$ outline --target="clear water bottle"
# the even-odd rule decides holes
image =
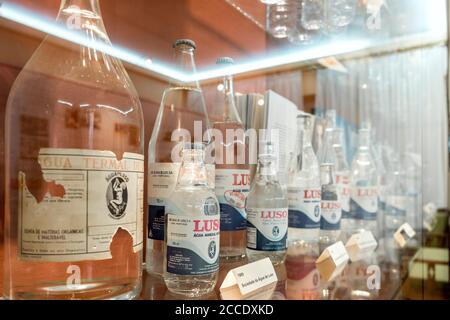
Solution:
[[[221,242],[220,257],[229,260],[243,259],[246,252],[246,223],[245,200],[250,188],[250,168],[248,162],[248,147],[246,141],[244,129],[236,107],[233,85],[233,79],[232,75],[226,75],[217,87],[212,116],[218,120],[213,123],[214,134],[218,134],[222,139],[215,139],[215,191],[219,201],[221,214]],[[217,64],[221,66],[229,66],[233,64],[233,59],[226,57],[217,58]]]
[[[320,214],[321,188],[318,162],[313,150],[311,143],[312,125],[312,119],[310,115],[302,114],[297,117],[297,129],[298,131],[295,170],[289,177],[288,188],[289,210],[289,223],[288,238],[289,244],[295,244],[302,241],[318,243],[320,222]]]
[[[254,182],[250,192],[246,200],[247,224],[247,252],[250,262],[269,257],[274,265],[282,262],[285,256],[287,245],[288,219],[288,201],[286,193],[280,184],[277,174],[276,162],[277,158],[271,141],[261,141],[258,162],[258,167]]]
[[[341,231],[341,218],[342,214],[341,203],[339,197],[338,189],[335,183],[334,174],[334,163],[325,163],[320,165],[321,186],[322,184],[321,193],[321,212],[320,235],[319,241],[321,249],[324,249],[330,245],[334,244],[339,238]]]
[[[178,141],[194,141],[194,128],[195,122],[202,125],[203,132],[209,128],[209,121],[202,92],[198,82],[186,83],[179,83],[174,81],[164,92],[149,144],[148,153],[148,233],[146,259],[146,271],[159,275],[163,274],[163,251],[165,207],[166,201],[175,188],[181,161],[179,157],[180,151]],[[196,71],[194,58],[195,44],[192,40],[181,39],[174,42],[174,60],[177,68],[188,74],[193,75]],[[213,172],[208,177],[214,179]],[[209,172],[212,168],[208,167]]]
[[[325,24],[325,0],[301,0],[301,23],[303,27],[307,30],[318,30],[322,28]]]
[[[54,28],[60,32],[73,34],[86,45],[64,42],[51,35],[46,36],[19,74],[10,92],[5,111],[5,163],[5,210],[4,268],[2,273],[4,298],[11,299],[132,299],[140,293],[142,276],[144,201],[144,121],[138,94],[121,61],[107,53],[96,50],[89,44],[96,43],[106,49],[112,46],[105,28],[98,0],[62,0]]]
[[[385,253],[388,261],[392,263],[399,263],[399,248],[396,244],[393,236],[397,229],[405,222],[408,208],[408,192],[406,184],[406,175],[402,165],[397,157],[391,160],[391,169],[388,176],[388,185],[386,191],[384,215],[384,226],[385,236],[384,240],[385,248]]]
[[[338,30],[352,23],[355,17],[357,5],[358,0],[326,0],[326,20],[329,30]]]
[[[378,178],[376,166],[370,150],[371,133],[371,129],[360,129],[358,134],[359,144],[358,149],[353,159],[351,168],[350,183],[350,214],[353,226],[353,233],[364,230],[371,231],[375,237],[378,237],[377,230],[378,193]]]
[[[203,143],[185,143],[182,153],[182,164],[179,174],[177,184],[166,205],[166,216],[164,250],[164,279],[169,291],[174,293],[193,297],[205,295],[213,291],[217,280],[219,265],[220,231],[220,215],[218,201],[213,191],[208,184],[207,170],[204,161],[205,151]]]

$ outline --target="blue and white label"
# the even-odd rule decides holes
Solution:
[[[407,209],[408,197],[406,196],[401,196],[387,195],[384,209],[385,211],[385,215],[395,216],[398,217],[405,217],[407,213]]]
[[[336,186],[338,191],[339,197],[340,203],[341,201],[342,218],[350,218],[350,196],[349,177],[348,173],[336,173],[335,177],[336,181]]]
[[[148,238],[155,240],[164,240],[164,231],[165,209],[167,202],[176,185],[178,175],[180,168],[180,163],[150,163],[148,169]]]
[[[321,218],[320,229],[325,230],[340,230],[341,219],[342,215],[341,204],[339,201],[335,201],[331,200],[332,201],[323,200],[321,203]]]
[[[245,201],[250,189],[250,177],[249,170],[229,169],[216,169],[215,174],[215,190],[220,206],[221,231],[231,231],[246,230],[246,222]]]
[[[217,272],[219,267],[219,256],[220,244],[219,240],[220,234],[220,220],[218,215],[197,217],[189,216],[183,216],[171,214],[167,214],[167,244],[166,259],[167,257],[166,268],[167,272],[179,275],[205,275]]]
[[[358,220],[377,220],[378,202],[378,192],[377,187],[356,187],[351,190],[350,208],[351,218]]]
[[[320,227],[320,218],[321,214],[320,210],[321,196],[321,192],[320,188],[288,188],[289,209],[288,222],[289,227],[294,228],[312,229]]]
[[[264,251],[281,251],[286,250],[288,223],[288,208],[252,208],[247,210],[247,247],[250,249]]]

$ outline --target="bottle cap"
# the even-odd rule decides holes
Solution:
[[[228,57],[220,57],[216,60],[216,64],[219,65],[232,65],[234,64],[234,60],[232,58]]]
[[[194,48],[192,49],[196,49],[196,45],[194,41],[189,39],[179,39],[174,42],[173,47],[174,48],[181,45],[185,45]]]

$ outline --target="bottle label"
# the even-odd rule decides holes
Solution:
[[[148,222],[148,238],[155,240],[164,240],[165,205],[176,185],[178,174],[181,166],[180,163],[150,163],[148,167]]]
[[[179,172],[181,167],[181,163],[150,163],[148,169],[148,222],[148,238],[155,240],[164,240],[164,231],[165,209],[167,202],[176,186]],[[206,164],[206,166],[208,177],[208,183],[213,189],[214,187],[215,166],[212,164]]]
[[[289,227],[295,228],[312,229],[320,227],[320,218],[321,214],[320,212],[321,192],[320,188],[288,188],[289,210]]]
[[[378,209],[378,192],[376,187],[357,187],[351,190],[351,195],[350,206],[351,214],[353,219],[362,220],[376,220],[377,213]]]
[[[342,214],[340,201],[332,200],[322,200],[321,205],[321,223],[320,228],[323,230],[340,230],[341,218]]]
[[[217,203],[214,216],[205,215],[201,217],[185,216],[171,214],[167,214],[167,272],[179,275],[207,275],[218,271],[219,265],[219,254],[220,220],[218,214]],[[213,197],[211,201],[216,201]]]
[[[286,249],[288,222],[288,208],[253,208],[247,210],[247,247],[254,250],[269,251],[281,251]]]
[[[385,208],[385,214],[387,215],[399,217],[405,217],[407,213],[407,207],[408,197],[404,196],[388,196],[386,197]]]
[[[40,150],[38,159],[45,181],[51,182],[48,191],[39,203],[27,187],[25,173],[19,172],[19,254],[22,259],[57,262],[112,259],[110,247],[119,228],[128,232],[132,238],[132,244],[134,252],[142,251],[143,232],[144,155],[124,152],[122,160],[118,161],[114,152],[77,149],[62,149],[48,148]],[[52,195],[57,190],[58,196]]]
[[[349,219],[350,217],[350,196],[349,177],[348,175],[338,174],[336,174],[336,186],[339,194],[339,198],[341,203],[342,214],[342,218]]]
[[[250,175],[249,170],[229,169],[216,169],[215,176],[215,190],[220,206],[221,231],[231,231],[246,230],[246,222],[245,201],[249,192],[250,184]]]

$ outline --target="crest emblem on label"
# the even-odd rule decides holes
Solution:
[[[109,182],[106,195],[106,201],[110,216],[115,219],[121,219],[125,214],[126,209],[128,201],[127,178],[124,174],[116,174],[109,178]]]
[[[208,254],[211,259],[213,259],[216,253],[216,247],[217,249],[216,243],[215,241],[211,241],[208,247]]]

